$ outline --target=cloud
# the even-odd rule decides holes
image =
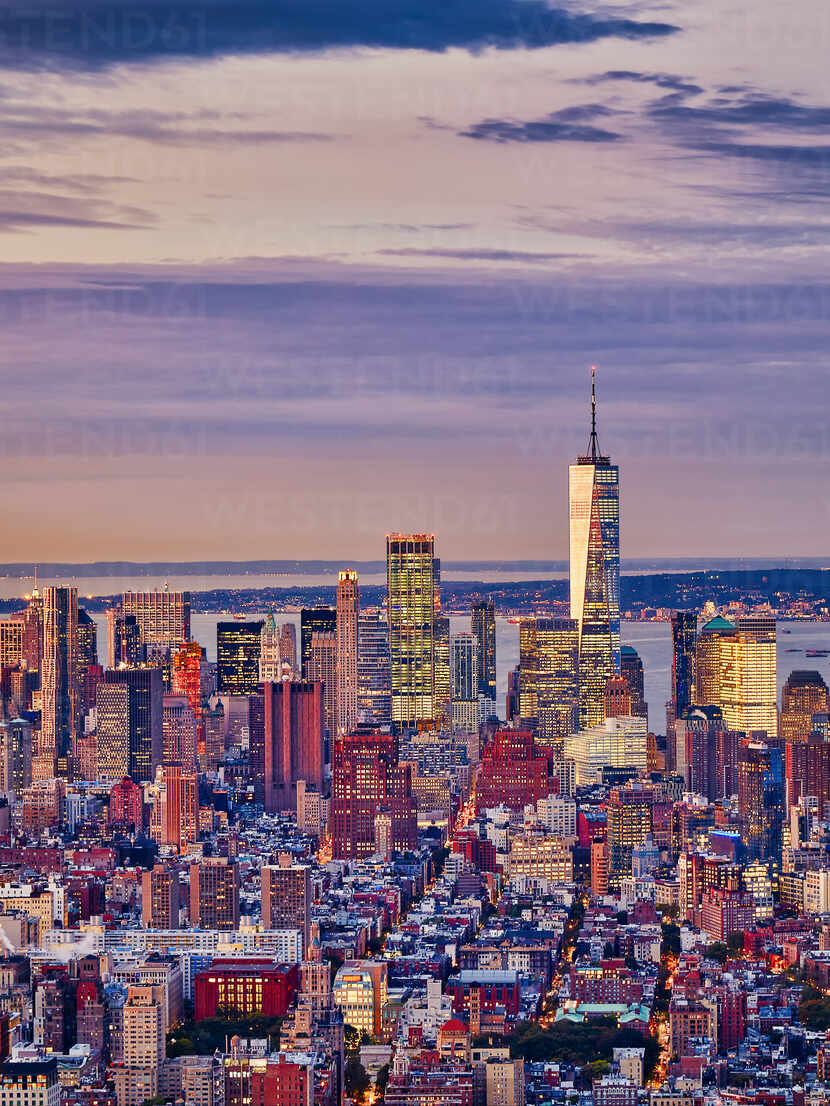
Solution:
[[[526,121],[495,119],[486,119],[459,133],[461,137],[504,143],[508,142],[529,143],[562,142],[571,141],[592,143],[599,142],[612,142],[622,138],[619,134],[583,121],[616,113],[598,104],[587,104],[574,106],[556,111],[541,119]]]
[[[644,73],[627,70],[614,70],[586,78],[579,78],[576,83],[595,85],[603,83],[626,81],[630,82],[652,84],[665,89],[691,94],[704,92],[703,88],[681,77],[675,75],[662,73]]]
[[[12,190],[0,190],[0,233],[19,232],[36,227],[70,227],[92,229],[146,229],[157,221],[152,213],[135,207],[115,205],[99,199],[89,199],[76,196],[41,192],[20,192]]]
[[[658,101],[650,107],[650,114],[656,118],[667,119],[673,122],[699,125],[708,124],[719,126],[746,127],[770,127],[801,131],[820,131],[830,126],[830,107],[803,105],[792,99],[745,92],[737,98],[722,93],[705,104],[693,105],[671,96]]]
[[[246,121],[250,125],[251,117],[204,110],[192,113],[143,110],[110,111],[99,109],[75,110],[50,105],[42,106],[12,100],[5,103],[0,118],[0,134],[19,142],[29,139],[32,144],[51,140],[61,142],[100,137],[110,139],[117,136],[158,144],[186,146],[330,141],[333,136],[317,132],[297,132],[235,126]],[[89,177],[90,181],[104,183],[104,178]],[[109,178],[109,183],[116,183],[120,178]]]
[[[8,69],[70,68],[93,70],[124,62],[150,62],[178,57],[207,57],[235,53],[302,52],[369,47],[427,51],[537,48],[570,43],[586,43],[609,37],[639,39],[670,34],[678,28],[662,22],[644,22],[608,15],[593,15],[549,7],[545,0],[365,0],[176,0],[145,0],[140,6],[117,0],[55,0],[50,5],[33,7],[29,0],[0,0],[0,60]]]
[[[376,253],[382,256],[417,257],[427,257],[471,261],[483,261],[535,263],[542,263],[547,261],[571,259],[578,255],[563,253],[552,253],[499,249],[453,248],[409,248],[403,247],[379,249]]]

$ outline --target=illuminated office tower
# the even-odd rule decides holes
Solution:
[[[358,682],[358,721],[362,724],[376,729],[391,726],[391,669],[388,625],[378,611],[361,611],[359,617]]]
[[[41,729],[38,753],[44,765],[49,761],[56,761],[56,768],[51,774],[68,775],[68,761],[77,720],[78,702],[77,687],[78,643],[78,621],[77,588],[48,586],[44,589],[43,608],[43,653],[41,687]]]
[[[780,725],[781,736],[788,742],[806,742],[813,730],[812,717],[816,714],[827,714],[830,707],[828,700],[828,687],[818,671],[792,671],[782,690]]]
[[[387,815],[387,829],[391,826],[392,847],[402,851],[413,849],[417,843],[417,823],[416,802],[412,792],[412,769],[409,763],[400,764],[398,757],[398,738],[392,735],[371,734],[367,735],[347,735],[334,742],[332,762],[332,796],[331,811],[333,856],[337,858],[369,856],[377,851],[377,824],[380,813]]]
[[[281,679],[280,642],[280,631],[275,621],[273,614],[269,612],[263,625],[260,637],[259,670],[259,682],[274,681]]]
[[[607,837],[610,850],[609,882],[612,888],[619,888],[622,877],[631,874],[632,854],[634,849],[644,844],[652,829],[652,808],[655,798],[653,789],[644,786],[637,781],[631,781],[625,786],[611,789],[607,806]]]
[[[264,684],[264,720],[263,743],[264,805],[269,813],[296,809],[296,785],[298,780],[305,780],[307,788],[323,792],[323,753],[324,749],[323,694],[321,682],[288,681]]]
[[[163,687],[161,673],[157,668],[107,670],[97,692],[97,753],[98,773],[102,778],[116,781],[128,776],[136,782],[148,782],[153,780],[156,768],[161,763],[163,747]]]
[[[23,668],[37,676],[40,670],[42,643],[42,602],[39,591],[30,598],[27,606],[24,610],[5,619],[0,620],[0,668]]]
[[[121,606],[124,615],[135,616],[140,644],[151,652],[159,650],[174,650],[190,639],[191,628],[190,592],[170,592],[166,588],[160,591],[144,592],[123,592]]]
[[[782,809],[784,800],[783,765],[780,751],[772,748],[765,743],[746,738],[741,743],[738,754],[737,774],[738,790],[738,807],[743,842],[750,858],[761,858],[780,857]]]
[[[140,637],[137,620],[134,615],[127,615],[119,608],[109,608],[106,612],[108,631],[108,652],[107,668],[117,668],[122,664],[133,665],[137,664],[141,657],[141,648]]]
[[[433,620],[433,645],[434,713],[436,720],[443,723],[451,720],[452,712],[451,665],[450,646],[450,618],[439,614]]]
[[[337,640],[335,631],[314,631],[311,638],[311,651],[307,667],[309,681],[321,683],[324,711],[324,724],[327,734],[332,738],[335,734],[337,694]]]
[[[339,572],[336,601],[336,730],[338,734],[352,732],[357,724],[357,696],[358,688],[357,673],[359,649],[359,599],[358,574],[351,569]]]
[[[580,724],[585,727],[601,724],[604,716],[604,695],[608,679],[620,671],[619,561],[619,470],[608,457],[600,454],[596,429],[596,406],[594,380],[592,373],[592,424],[588,452],[569,469],[570,538],[570,615],[578,623],[580,676]]]
[[[451,699],[452,723],[454,728],[470,731],[477,731],[479,723],[478,683],[479,663],[479,645],[477,636],[472,633],[458,633],[451,638]]]
[[[389,534],[387,538],[387,607],[390,641],[392,699],[392,718],[394,726],[401,728],[432,720],[435,716],[434,647],[435,608],[439,597],[438,570],[434,552],[434,536],[426,534]]]
[[[78,643],[76,680],[78,699],[78,721],[82,719],[94,705],[94,679],[90,679],[90,673],[98,669],[97,634],[97,625],[85,609],[78,608]]]
[[[722,664],[721,655],[723,643],[737,632],[735,625],[721,616],[716,616],[702,627],[697,639],[695,650],[695,697],[697,706],[721,706],[721,678]]]
[[[567,618],[541,618],[536,620],[535,634],[536,644],[535,660],[537,727],[537,741],[553,746],[558,756],[562,755],[564,740],[577,729],[579,712],[578,649],[578,629],[575,621]]]
[[[198,717],[201,711],[202,696],[201,681],[202,659],[202,649],[198,642],[191,641],[181,645],[174,654],[172,664],[172,690],[174,694],[186,696],[194,713]]]
[[[496,633],[494,600],[473,601],[471,616],[471,629],[478,639],[479,653],[479,664],[478,681],[479,693],[491,700],[496,700]]]
[[[311,660],[312,638],[313,633],[327,633],[336,634],[336,609],[328,607],[302,608],[300,616],[300,633],[301,669],[302,679],[307,681],[311,678],[309,665]]]
[[[280,632],[280,661],[283,666],[289,664],[296,674],[297,671],[297,645],[296,628],[294,624],[290,622],[286,622],[281,625]]]
[[[259,667],[263,621],[217,622],[217,690],[219,695],[248,695],[256,692],[260,681]]]
[[[530,617],[521,619],[519,629],[519,716],[523,728],[536,729],[538,722],[538,666],[537,643],[537,619]]]
[[[639,655],[633,647],[628,645],[623,645],[621,649],[621,666],[620,673],[626,680],[631,698],[631,715],[635,717],[643,717],[648,723],[648,705],[645,701],[644,694],[644,671],[642,661]]]
[[[720,651],[720,705],[726,725],[731,729],[745,732],[764,731],[769,738],[776,738],[778,732],[776,623],[773,617],[754,616],[738,618],[737,632],[722,639]]]
[[[697,631],[697,612],[693,610],[678,610],[673,612],[671,617],[673,650],[672,655],[672,701],[675,718],[680,718],[690,705],[696,705],[695,694],[695,678]]]

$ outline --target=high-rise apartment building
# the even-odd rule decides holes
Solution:
[[[592,385],[592,423],[588,452],[569,469],[570,535],[570,615],[578,624],[580,676],[580,724],[585,727],[601,724],[604,718],[604,693],[609,677],[620,672],[619,558],[619,470],[599,450],[596,428],[596,410],[595,391]]]
[[[165,588],[159,591],[145,592],[126,592],[122,594],[121,608],[124,616],[134,616],[138,630],[140,645],[149,651],[164,650],[173,651],[191,638],[190,592],[171,592]]]
[[[358,679],[358,720],[361,724],[376,729],[391,726],[391,668],[388,625],[379,612],[362,610],[359,616]]]
[[[17,797],[32,784],[32,725],[28,720],[18,718],[0,723],[0,791],[13,791]]]
[[[331,812],[333,851],[334,857],[356,857],[372,855],[377,851],[376,824],[380,815],[385,813],[393,848],[403,850],[413,849],[417,842],[416,804],[412,791],[411,765],[398,763],[398,738],[389,734],[343,735],[334,743]]]
[[[780,721],[780,736],[789,742],[806,742],[813,729],[812,717],[816,714],[826,714],[830,708],[828,697],[828,687],[818,671],[792,671],[782,690]]]
[[[281,856],[279,865],[263,865],[261,869],[261,893],[263,926],[267,929],[297,928],[303,932],[303,948],[307,954],[309,944],[309,930],[311,919],[312,896],[310,868],[305,865],[291,863],[289,858]]]
[[[830,812],[830,743],[817,734],[810,734],[806,741],[788,741],[785,748],[785,776],[787,809],[791,810],[803,799],[810,797],[816,799],[818,820],[825,820]]]
[[[302,778],[307,786],[322,792],[323,788],[324,721],[323,714],[323,685],[318,682],[300,682],[265,683],[264,688],[264,799],[266,812],[275,812],[296,809],[296,782]]]
[[[336,600],[336,730],[338,734],[352,732],[357,725],[358,711],[359,602],[358,573],[352,570],[344,570],[339,573]]]
[[[312,634],[317,633],[327,633],[336,634],[336,608],[323,607],[303,608],[300,614],[301,675],[303,680],[311,680],[310,667],[312,648]]]
[[[64,776],[68,774],[68,761],[78,718],[77,672],[78,668],[78,619],[77,588],[46,586],[43,595],[43,652],[41,682],[41,727],[38,754],[45,761],[56,761],[55,771]]]
[[[433,720],[435,716],[434,625],[436,614],[436,601],[439,594],[439,571],[435,556],[433,534],[389,534],[387,538],[387,616],[389,626],[393,725],[399,728]]]
[[[535,635],[535,664],[537,740],[554,748],[556,755],[561,756],[564,740],[578,728],[579,705],[578,628],[574,619],[562,618],[536,618]]]
[[[654,790],[633,780],[625,786],[611,789],[607,806],[607,835],[610,852],[609,880],[611,887],[618,888],[622,877],[631,874],[632,851],[643,844],[652,830],[652,809],[655,799]]]
[[[471,615],[471,630],[478,640],[479,650],[479,659],[478,682],[479,692],[488,699],[495,700],[496,696],[496,636],[495,607],[493,599],[473,601]]]
[[[245,621],[217,622],[217,692],[221,695],[247,695],[256,693],[260,680],[261,637],[264,621]]]
[[[163,766],[162,772],[165,791],[165,819],[163,843],[182,852],[197,841],[199,826],[198,780],[195,766],[186,769],[179,765]]]
[[[190,926],[206,929],[237,929],[239,925],[240,910],[239,901],[239,871],[236,861],[221,857],[208,857],[192,863],[190,867]]]
[[[334,736],[336,721],[337,695],[337,637],[335,631],[313,631],[311,639],[311,652],[307,667],[308,680],[322,684],[325,731],[330,738]]]
[[[179,913],[181,902],[179,874],[175,869],[158,862],[153,868],[142,872],[142,925],[146,928],[169,930],[179,928]]]

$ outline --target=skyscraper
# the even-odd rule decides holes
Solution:
[[[623,645],[621,649],[621,675],[625,677],[628,686],[631,699],[631,716],[645,718],[648,722],[648,705],[645,701],[644,694],[644,671],[642,661],[639,655],[631,645]]]
[[[190,592],[170,592],[165,588],[159,591],[123,593],[121,606],[124,614],[134,616],[138,628],[140,644],[151,651],[161,649],[172,650],[190,639]]]
[[[776,621],[773,617],[754,616],[738,618],[737,633],[722,638],[720,650],[720,703],[724,719],[729,728],[745,732],[764,731],[768,738],[775,738],[778,734]]]
[[[781,736],[788,741],[806,742],[813,728],[812,719],[813,714],[826,714],[830,708],[828,701],[828,687],[818,671],[800,670],[791,672],[782,690],[780,725]]]
[[[325,729],[330,739],[335,734],[337,699],[337,636],[335,631],[314,631],[311,636],[311,649],[309,659],[306,667],[309,681],[322,683]]]
[[[480,694],[491,700],[496,700],[496,637],[494,600],[473,601],[471,616],[471,630],[478,640],[479,654],[478,686]]]
[[[206,857],[190,864],[190,926],[206,929],[238,929],[240,916],[239,893],[240,883],[237,861],[221,857]]]
[[[103,681],[98,688],[98,769],[103,778],[118,780],[127,775],[137,782],[147,782],[153,779],[157,765],[161,762],[163,747],[163,684],[160,670],[156,668],[106,670]]]
[[[323,778],[323,700],[322,685],[318,682],[282,682],[264,684],[264,805],[268,813],[296,809],[296,784],[299,779],[305,780],[308,787],[322,792]]]
[[[433,711],[436,721],[442,725],[451,721],[452,709],[450,638],[450,618],[437,613],[433,621],[433,684],[434,690]]]
[[[702,627],[696,642],[695,677],[695,693],[696,705],[703,706],[715,705],[720,707],[721,689],[721,651],[724,641],[736,633],[736,626],[721,616],[716,616]]]
[[[358,684],[357,676],[359,649],[359,599],[358,574],[351,569],[339,572],[336,601],[336,730],[338,734],[352,732],[356,726],[358,713],[357,708]]]
[[[519,713],[522,727],[535,730],[538,724],[538,666],[537,643],[537,618],[525,617],[520,620],[519,631]]]
[[[44,589],[43,608],[43,655],[41,689],[41,729],[38,753],[44,765],[49,761],[57,761],[57,767],[51,774],[68,775],[68,758],[77,721],[78,699],[77,695],[78,623],[77,588],[48,586]]]
[[[458,633],[451,638],[451,689],[452,721],[453,727],[471,731],[477,730],[479,722],[478,685],[479,667],[479,642],[475,633]]]
[[[439,594],[433,534],[389,534],[387,538],[387,573],[388,617],[390,641],[393,726],[404,727],[435,719],[434,655],[434,627],[436,599]]]
[[[281,679],[280,642],[280,631],[275,621],[273,614],[269,613],[266,618],[260,636],[259,676],[260,682],[274,681]]]
[[[126,615],[119,607],[109,608],[106,612],[108,631],[108,655],[107,668],[115,668],[123,664],[134,665],[139,662],[141,654],[141,646],[138,625],[135,615]]]
[[[780,837],[783,801],[783,766],[780,751],[766,744],[746,738],[741,743],[738,755],[737,775],[738,783],[738,805],[743,842],[750,857],[755,858],[780,857]]]
[[[197,725],[195,716],[187,696],[171,694],[163,696],[163,748],[162,757],[164,765],[179,765],[192,770],[196,766]]]
[[[172,667],[172,689],[175,694],[183,695],[187,697],[195,716],[199,716],[202,702],[201,681],[202,649],[198,642],[189,641],[181,645],[174,653]]]
[[[692,610],[678,610],[673,612],[671,619],[673,648],[672,655],[672,702],[674,710],[674,718],[680,718],[684,711],[695,702],[695,668],[697,633],[697,612]]]
[[[197,840],[199,824],[198,779],[195,768],[184,768],[178,765],[169,765],[162,769],[166,793],[164,843],[183,851]]]
[[[580,679],[580,723],[584,727],[600,724],[604,716],[604,693],[609,677],[620,672],[619,552],[619,470],[599,450],[596,428],[596,404],[594,375],[592,371],[592,423],[588,452],[569,469],[570,533],[570,614],[578,624]]]
[[[378,611],[361,611],[359,617],[358,684],[358,722],[376,729],[391,725],[391,670],[388,625]]]
[[[537,738],[542,743],[553,746],[557,756],[561,756],[565,739],[578,728],[579,708],[578,657],[578,629],[575,620],[566,618],[536,619],[536,651],[535,655],[536,675],[536,708],[538,721]]]
[[[290,622],[286,622],[281,625],[280,634],[280,645],[279,645],[281,665],[289,665],[296,673],[297,667],[297,647],[296,628],[294,624]]]
[[[247,695],[255,693],[260,681],[260,658],[263,621],[254,621],[217,622],[217,690],[220,695]]]
[[[332,633],[336,635],[336,609],[327,607],[303,608],[300,614],[301,658],[301,672],[303,680],[310,680],[309,662],[311,658],[312,634],[316,632]]]

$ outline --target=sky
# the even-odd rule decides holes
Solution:
[[[0,0],[0,457],[5,495],[0,560],[379,558],[387,530],[435,531],[444,560],[567,557],[567,465],[587,445],[591,364],[597,364],[600,445],[620,466],[622,557],[824,555],[830,528],[826,490],[830,438],[826,402],[830,353],[830,9],[824,0],[629,0],[143,0],[141,5],[102,0]]]

